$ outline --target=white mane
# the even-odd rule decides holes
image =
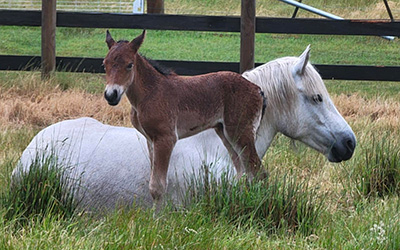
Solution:
[[[267,98],[267,106],[269,110],[276,114],[292,112],[293,110],[293,105],[297,102],[299,87],[295,82],[292,70],[299,58],[295,57],[284,57],[269,62],[254,69],[253,69],[242,74],[246,79],[260,86]],[[330,96],[329,95],[326,88],[320,76],[314,67],[308,63],[302,78],[302,87],[300,88],[307,97],[311,97],[317,94],[321,95],[322,98]]]

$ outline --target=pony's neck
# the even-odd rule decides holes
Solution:
[[[256,139],[255,144],[257,152],[258,155],[260,159],[262,159],[266,153],[271,143],[278,131],[276,130],[275,125],[271,123],[272,119],[271,119],[270,115],[267,115],[267,109],[266,112],[261,122],[256,134]]]

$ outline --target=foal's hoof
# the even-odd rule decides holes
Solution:
[[[270,174],[266,171],[262,171],[256,175],[256,179],[259,180],[264,180],[268,179],[269,175]]]
[[[151,210],[152,210],[153,215],[153,219],[157,219],[163,208],[163,203],[162,199],[158,199],[160,200],[153,200],[153,205]]]

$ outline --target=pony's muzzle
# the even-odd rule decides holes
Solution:
[[[328,159],[329,161],[334,162],[339,162],[349,160],[352,156],[354,152],[356,145],[356,140],[354,136],[355,135],[347,135],[342,137],[340,137],[342,138],[335,143],[334,143],[329,154]]]

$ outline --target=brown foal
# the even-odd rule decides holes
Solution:
[[[130,42],[126,41],[115,42],[107,30],[106,40],[109,50],[103,62],[105,67],[107,84],[104,95],[110,105],[117,105],[125,92],[131,105],[131,121],[134,127],[146,137],[152,167],[149,188],[153,199],[157,202],[161,200],[166,189],[168,165],[173,148],[178,139],[188,137],[213,127],[229,152],[239,177],[245,172],[252,178],[260,173],[263,173],[260,160],[255,149],[255,142],[256,132],[261,119],[265,101],[261,89],[238,74],[233,72],[218,72],[190,77],[180,76],[172,72],[164,72],[157,66],[153,66],[151,62],[137,52],[145,37],[145,31]]]

